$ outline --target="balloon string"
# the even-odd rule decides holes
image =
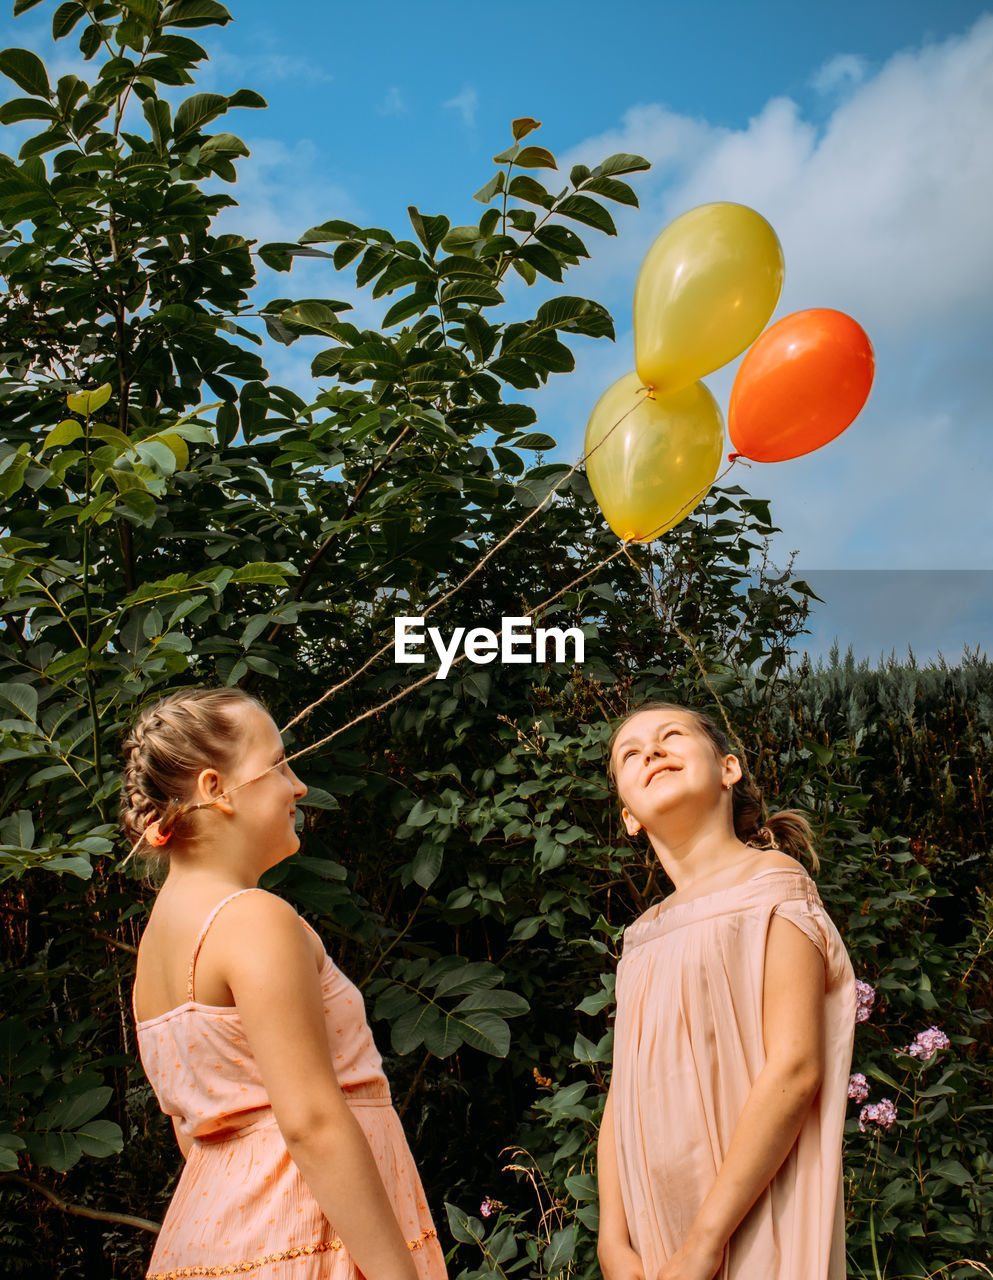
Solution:
[[[409,694],[435,678],[437,671],[433,671],[374,707],[364,712],[317,741],[285,757],[285,762],[293,761],[318,749],[364,720],[396,703]],[[520,616],[533,618],[545,610],[567,593],[620,556],[625,554],[637,566],[627,549],[632,539],[627,539],[614,551],[589,569],[580,574],[551,596]],[[685,508],[685,504],[673,512],[640,541],[649,541],[652,537],[668,528]],[[730,470],[730,465],[709,484],[698,490],[691,500],[694,505],[706,494],[713,484],[724,478]],[[464,652],[452,661],[453,666],[465,660]],[[275,765],[262,772],[259,777],[281,765]],[[237,786],[243,786],[257,779],[253,778]]]
[[[250,778],[227,789],[212,801],[192,805],[181,811],[177,818],[188,812],[207,807],[294,761],[319,749],[364,721],[396,704],[413,692],[435,679],[440,666],[378,704],[354,717],[317,741],[294,752]],[[425,610],[425,615],[461,590],[489,558],[527,524],[542,508],[558,487],[582,465],[638,405],[634,405],[616,422],[597,445],[577,461],[549,492],[545,499],[488,553],[463,580]],[[532,619],[591,576],[622,555],[628,558],[639,574],[644,572],[627,550],[633,539],[624,539],[615,551],[575,578],[551,596],[521,616]],[[336,692],[348,685],[390,648],[389,644],[378,651],[357,671],[334,687],[292,719],[281,732],[297,723]],[[638,541],[649,541],[657,534],[669,528],[686,508],[685,502]],[[732,468],[734,462],[691,498],[690,509]],[[122,870],[141,846],[143,839],[139,839],[119,865]],[[455,666],[467,658],[464,651],[449,664]],[[659,600],[657,590],[651,581],[650,586]]]
[[[482,557],[464,578],[438,599],[424,609],[420,616],[425,617],[461,591],[506,544],[525,528],[527,524],[539,514],[559,488],[603,445],[627,417],[639,407],[640,400],[634,404],[616,421],[595,446],[577,460],[556,482],[549,490],[544,499]],[[393,644],[387,643],[374,653],[357,669],[302,710],[284,725],[281,732],[285,732],[304,719],[312,712],[364,674],[376,661],[390,650]]]

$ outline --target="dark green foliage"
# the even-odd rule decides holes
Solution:
[[[967,654],[959,666],[886,663],[875,668],[833,655],[830,664],[802,674],[793,700],[793,716],[802,733],[848,743],[857,753],[858,776],[871,801],[864,812],[869,824],[892,829],[894,806],[914,854],[952,894],[943,911],[953,936],[961,936],[971,911],[969,892],[978,883],[988,894],[993,888],[993,807],[989,783],[993,770],[993,673],[989,660],[978,653]]]

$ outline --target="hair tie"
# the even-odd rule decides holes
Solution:
[[[164,846],[170,838],[172,833],[168,832],[163,833],[160,828],[158,818],[147,825],[143,833],[143,837],[146,843],[152,847],[158,848]]]

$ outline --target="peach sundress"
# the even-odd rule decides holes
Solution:
[[[651,1280],[680,1246],[722,1163],[750,1089],[765,1062],[762,1028],[763,980],[767,934],[773,914],[786,917],[812,941],[825,960],[825,1069],[821,1088],[785,1162],[731,1237],[717,1278],[731,1280],[842,1280],[846,1275],[841,1151],[855,1023],[854,972],[840,935],[824,909],[813,881],[801,869],[771,868],[738,885],[667,906],[665,901],[649,910],[626,930],[618,972],[612,1098],[619,1177],[630,1238]]]
[[[265,1280],[361,1280],[361,1275],[318,1205],[285,1145],[235,1007],[206,1006],[194,999],[195,965],[205,936],[218,912],[239,893],[259,890],[241,890],[218,903],[200,931],[189,967],[186,1003],[158,1017],[136,1023],[141,1062],[164,1112],[176,1118],[179,1130],[194,1140],[158,1237],[147,1276],[156,1280],[248,1274]],[[367,1139],[421,1280],[445,1280],[446,1270],[437,1235],[366,1018],[360,993],[326,955],[321,976],[327,1033],[337,1080]]]

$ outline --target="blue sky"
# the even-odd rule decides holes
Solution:
[[[993,647],[993,505],[988,498],[993,472],[993,360],[993,240],[988,231],[993,189],[993,9],[964,1],[877,0],[801,6],[787,3],[505,3],[497,7],[435,2],[350,6],[294,0],[281,4],[234,0],[235,23],[201,34],[212,54],[198,87],[230,90],[243,83],[264,93],[271,108],[229,118],[254,151],[240,167],[239,210],[225,216],[228,228],[259,239],[293,239],[312,223],[336,216],[400,231],[408,202],[463,222],[479,218],[470,196],[491,175],[491,156],[508,144],[511,117],[532,114],[545,125],[536,139],[569,164],[628,149],[650,157],[654,169],[636,181],[643,209],[618,218],[618,239],[588,235],[593,261],[567,277],[567,290],[604,301],[616,316],[619,342],[578,346],[577,373],[557,380],[533,401],[565,458],[578,455],[589,409],[608,384],[632,367],[630,300],[637,269],[651,241],[672,217],[705,200],[735,199],[760,210],[778,231],[786,256],[786,283],[777,316],[811,306],[834,306],[861,321],[877,349],[877,379],[868,406],[851,429],[823,450],[791,462],[742,470],[735,480],[771,502],[781,528],[773,553],[783,563],[794,549],[798,571],[831,571],[836,600],[819,608],[819,635],[832,631],[870,658],[893,647],[956,656],[963,644]],[[316,263],[266,284],[265,293],[351,298],[360,323],[376,323],[383,310]],[[4,23],[3,40],[50,55],[45,34],[53,4]],[[307,390],[309,353],[301,345],[271,353],[276,379]],[[854,593],[858,606],[843,605],[845,572],[899,570]],[[707,379],[725,412],[734,367]],[[57,56],[75,64],[74,47],[64,41]],[[924,639],[940,623],[942,644]]]

